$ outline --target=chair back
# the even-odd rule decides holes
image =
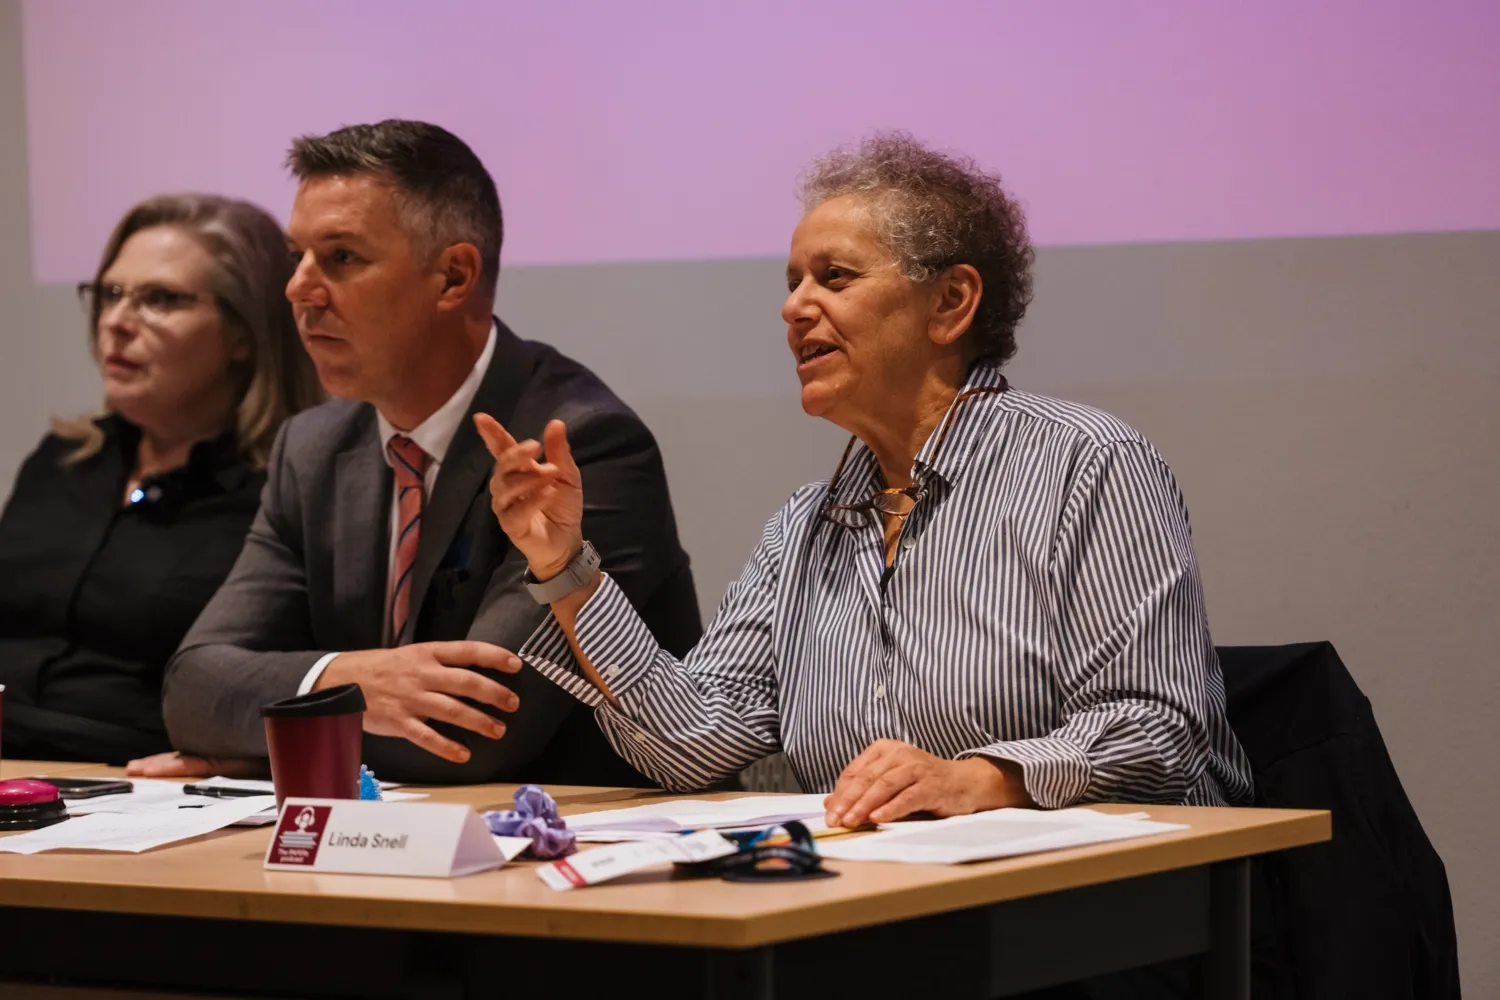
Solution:
[[[1296,993],[1307,1000],[1457,1000],[1460,994],[1453,912],[1444,866],[1422,828],[1389,757],[1369,703],[1329,642],[1280,646],[1218,648],[1225,680],[1227,717],[1252,764],[1257,807],[1326,809],[1332,812],[1333,841],[1270,855],[1260,861],[1260,874]]]

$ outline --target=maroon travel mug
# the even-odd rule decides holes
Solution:
[[[358,684],[346,684],[272,703],[261,709],[278,809],[286,798],[317,798],[358,799],[362,743],[362,722],[366,704]]]

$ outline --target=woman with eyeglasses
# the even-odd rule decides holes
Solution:
[[[162,670],[186,631],[230,570],[255,514],[272,440],[284,419],[322,398],[315,374],[299,342],[284,288],[292,272],[284,235],[274,218],[248,203],[206,195],[171,195],[146,200],[126,213],[107,243],[95,278],[78,288],[89,323],[89,345],[103,377],[102,414],[58,422],[21,469],[0,523],[0,684],[4,684],[3,756],[118,763],[170,749],[160,711]]]
[[[1165,461],[1141,435],[1107,413],[1013,389],[1001,373],[1031,295],[1033,255],[1020,209],[992,175],[898,135],[884,135],[817,162],[803,184],[804,215],[792,237],[782,315],[806,413],[831,421],[853,435],[831,479],[799,489],[774,517],[698,646],[681,662],[660,649],[579,532],[584,496],[560,421],[546,427],[543,442],[513,440],[492,418],[475,418],[496,460],[491,503],[504,530],[528,561],[533,594],[553,612],[518,653],[555,682],[597,708],[597,720],[624,759],[668,788],[697,788],[782,748],[804,789],[826,793],[827,822],[852,827],[922,812],[945,816],[1009,806],[1060,807],[1097,800],[1220,804],[1249,798],[1250,768],[1225,720],[1223,678],[1211,643],[1183,499]]]

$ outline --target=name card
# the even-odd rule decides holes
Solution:
[[[454,877],[500,868],[530,844],[530,839],[493,837],[479,815],[468,804],[410,803],[329,799],[286,799],[265,856],[264,867],[272,870],[436,877]]]
[[[536,869],[537,876],[553,890],[565,891],[610,880],[655,865],[666,863],[693,863],[734,854],[740,849],[735,843],[714,830],[704,830],[686,835],[641,841],[620,843],[597,848],[554,861]]]

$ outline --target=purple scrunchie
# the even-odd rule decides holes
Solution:
[[[568,856],[576,851],[576,834],[567,829],[564,821],[558,814],[556,803],[539,785],[522,785],[515,793],[513,810],[497,810],[484,813],[483,818],[493,835],[513,837],[529,837],[532,842],[526,853],[543,860]]]

